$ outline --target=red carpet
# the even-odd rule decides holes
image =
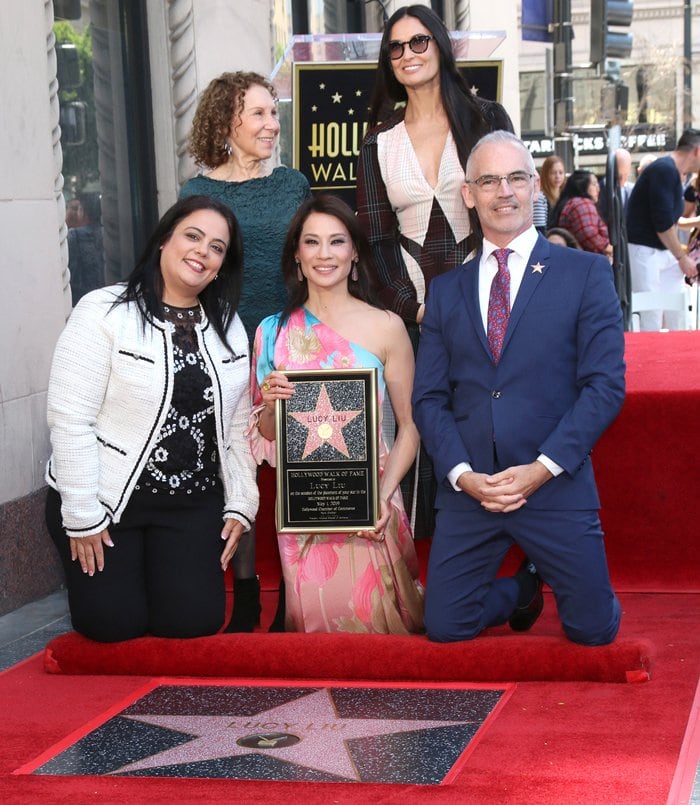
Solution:
[[[457,775],[447,785],[426,787],[390,784],[264,783],[117,777],[53,777],[12,774],[37,756],[142,687],[147,678],[140,676],[77,676],[45,673],[39,656],[0,675],[0,801],[11,803],[134,803],[261,802],[304,800],[305,804],[375,802],[408,804],[431,802],[499,803],[557,805],[631,803],[638,805],[663,805],[670,791],[700,670],[700,651],[697,625],[700,620],[700,594],[626,594],[621,597],[624,612],[620,640],[648,639],[657,649],[652,679],[644,684],[602,684],[595,682],[521,682]],[[555,628],[556,615],[548,605],[543,616],[545,633]],[[375,655],[371,648],[363,653],[367,667],[372,665]],[[529,635],[523,635],[520,643],[528,643]]]
[[[697,423],[700,410],[700,331],[661,333],[626,333],[627,397],[621,414],[602,438],[592,454],[602,501],[601,517],[606,535],[606,546],[613,585],[619,591],[700,591],[700,552],[697,548],[697,536],[700,519],[700,437]]]
[[[624,619],[615,646],[583,650],[564,641],[549,594],[544,614],[532,632],[519,637],[497,629],[465,646],[435,646],[420,638],[263,634],[209,637],[197,653],[196,641],[137,641],[131,646],[96,646],[71,635],[53,641],[49,651],[0,675],[0,801],[12,803],[139,803],[302,800],[306,803],[398,802],[402,805],[428,802],[521,803],[625,803],[663,805],[671,794],[680,796],[690,777],[698,744],[698,724],[686,731],[700,672],[700,562],[696,546],[699,517],[697,412],[700,401],[700,332],[627,334],[628,398],[622,414],[597,447],[593,458],[601,490],[611,575],[621,595]],[[16,776],[11,773],[142,686],[145,677],[133,674],[138,666],[148,674],[166,674],[174,661],[190,668],[179,672],[209,677],[255,673],[266,678],[345,674],[361,679],[452,679],[522,681],[474,751],[447,785],[429,787],[389,784],[236,782],[153,778]],[[260,540],[261,577],[267,590],[278,581],[272,533]],[[644,684],[600,684],[602,679],[645,680],[653,658],[652,678]],[[269,484],[262,517],[271,517]],[[45,674],[43,659],[58,673]],[[93,674],[97,669],[117,675]],[[78,669],[92,674],[72,675]]]

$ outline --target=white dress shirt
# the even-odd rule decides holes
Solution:
[[[510,275],[510,308],[512,309],[530,257],[537,241],[538,233],[533,226],[513,239],[507,246],[512,252],[508,258],[508,267]],[[484,237],[479,267],[479,276],[478,287],[480,308],[484,330],[487,331],[489,297],[492,283],[498,271],[498,266],[494,251],[500,248]],[[461,462],[448,473],[448,479],[456,491],[461,491],[456,481],[462,473],[472,471],[471,465],[466,462]],[[541,454],[536,458],[555,476],[561,474],[563,469],[545,455]]]

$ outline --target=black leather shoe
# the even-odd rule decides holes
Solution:
[[[543,592],[543,581],[532,565],[529,559],[525,558],[515,576],[516,581],[520,583],[526,582],[530,583],[535,582],[535,590],[529,602],[525,605],[516,607],[508,622],[512,630],[518,632],[528,631],[535,623],[542,612],[544,603]]]

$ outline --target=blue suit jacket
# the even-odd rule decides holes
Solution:
[[[621,311],[609,263],[603,256],[551,244],[539,235],[512,309],[499,365],[493,362],[483,325],[478,296],[479,256],[432,281],[420,335],[413,399],[415,421],[434,464],[438,482],[436,507],[457,510],[480,506],[470,495],[454,491],[446,476],[460,462],[468,461],[476,472],[494,473],[494,441],[501,469],[534,461],[541,452],[565,469],[563,473],[544,484],[530,498],[527,506],[543,509],[596,509],[600,505],[589,455],[595,443],[619,412],[624,398],[624,338]]]

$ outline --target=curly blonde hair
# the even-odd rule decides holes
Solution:
[[[252,86],[259,85],[268,90],[276,103],[278,99],[275,89],[264,76],[254,72],[237,71],[224,73],[211,81],[200,97],[193,119],[189,149],[197,164],[213,169],[225,163],[228,158],[225,146],[234,116],[243,110],[246,91]]]

